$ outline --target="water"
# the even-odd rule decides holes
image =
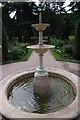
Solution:
[[[31,77],[24,79],[21,80],[16,83],[11,87],[10,92],[8,96],[8,98],[9,102],[17,108],[22,110],[26,112],[30,112],[43,114],[57,111],[64,108],[70,104],[74,101],[76,94],[75,96],[74,88],[66,81],[60,78],[56,77],[54,77],[50,76],[49,78],[50,84],[50,88],[49,93],[46,94],[48,95],[43,95],[41,96],[34,93],[33,88],[33,78]]]

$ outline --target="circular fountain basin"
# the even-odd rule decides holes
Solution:
[[[27,46],[27,48],[33,49],[36,53],[41,54],[43,54],[47,52],[47,50],[51,49],[49,48],[54,48],[56,46],[50,45],[30,45],[32,46]]]
[[[9,76],[3,79],[0,84],[0,106],[3,106],[1,107],[0,108],[0,112],[6,117],[11,119],[12,118],[74,118],[78,116],[79,112],[80,103],[78,104],[79,97],[78,88],[78,76],[75,75],[66,71],[58,69],[48,69],[47,72],[48,72],[50,76],[51,86],[55,86],[53,87],[60,86],[56,89],[52,87],[52,91],[54,92],[54,90],[56,94],[53,94],[53,96],[48,96],[50,97],[52,102],[50,108],[48,108],[47,112],[46,113],[44,108],[42,109],[44,109],[43,112],[37,111],[34,114],[35,110],[31,109],[34,107],[34,104],[38,102],[39,107],[40,106],[39,99],[43,100],[41,99],[43,98],[39,98],[39,96],[35,97],[33,91],[32,88],[32,77],[35,71],[36,70],[29,70],[23,71],[9,75]],[[66,95],[68,90],[69,94],[71,91],[70,97],[69,95],[67,101],[65,97],[63,97],[65,102],[60,103],[61,101],[58,103],[60,107],[59,109],[55,108],[54,102],[54,98],[56,102],[55,96],[56,96],[58,100],[59,100],[58,96],[61,99],[59,92],[59,91],[63,91],[61,96]],[[45,101],[42,102],[41,103],[44,104],[43,106],[45,107],[45,105],[44,102],[49,102],[49,100],[50,99],[45,99]],[[68,101],[71,102],[64,107],[63,108],[63,104],[64,104],[68,102]],[[25,102],[26,102],[27,105],[23,105],[22,109],[21,106],[21,104],[25,104]],[[63,88],[63,86],[61,83],[61,82],[65,84],[66,83],[67,83]],[[14,102],[13,97],[14,99],[14,95],[17,102]],[[36,101],[35,102],[33,98],[34,96]],[[25,98],[26,96],[26,101],[24,101],[23,101]],[[71,97],[72,95],[72,99],[70,99]],[[22,97],[22,98],[19,97],[23,96]],[[12,102],[9,101],[13,100],[12,101]],[[28,109],[29,107],[30,111]],[[54,80],[52,79],[55,78]],[[21,94],[23,93],[24,95]],[[19,95],[18,97],[16,96]],[[17,105],[15,104],[18,103]],[[49,103],[48,103],[48,104],[49,107]],[[61,105],[62,103],[62,106],[60,106]],[[32,108],[30,107],[31,106],[32,106]],[[32,98],[31,96],[32,94]],[[36,107],[38,107],[37,105]],[[52,110],[51,108],[52,106]],[[54,110],[53,108],[54,106]],[[33,113],[31,113],[32,111]],[[27,78],[29,79],[26,79]],[[51,91],[50,92],[51,94]],[[21,100],[21,103],[20,102]],[[34,102],[31,102],[32,101]],[[50,112],[49,110],[50,109]],[[29,105],[30,104],[30,106]]]
[[[30,25],[33,27],[38,31],[44,31],[46,28],[47,27],[51,25],[43,23],[39,23],[38,24],[34,24]]]

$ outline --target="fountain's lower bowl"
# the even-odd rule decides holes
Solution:
[[[54,46],[52,45],[38,45],[40,44],[36,45],[27,46],[27,48],[33,49],[36,53],[41,54],[43,54],[47,52],[47,50],[51,49],[49,48],[54,48]]]
[[[20,82],[24,77],[25,79],[25,75],[28,78],[32,76],[35,71],[36,70],[29,70],[23,71],[16,73],[13,74],[8,76],[1,81],[0,86],[0,112],[6,117],[10,119],[15,118],[37,118],[35,119],[40,118],[74,118],[78,116],[79,112],[78,109],[79,111],[80,105],[79,107],[80,103],[78,105],[78,99],[79,101],[78,94],[79,94],[78,91],[78,76],[75,75],[66,71],[58,69],[49,69],[46,71],[50,74],[48,75],[57,76],[60,78],[64,79],[64,81],[66,81],[71,85],[74,92],[75,92],[76,96],[73,102],[68,106],[63,109],[60,110],[55,112],[52,112],[44,114],[33,113],[22,111],[24,110],[19,110],[21,109],[13,106],[15,105],[12,105],[8,99],[8,96],[10,92],[11,87],[13,90],[12,86],[19,80]]]

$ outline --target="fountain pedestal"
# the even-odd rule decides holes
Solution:
[[[49,90],[49,85],[48,74],[45,69],[42,69],[42,70],[38,68],[34,75],[33,87],[35,92],[41,95],[47,93]]]
[[[39,65],[40,65],[36,70],[35,74],[34,75],[33,87],[35,92],[41,95],[47,93],[49,90],[49,85],[48,74],[46,70],[43,66],[43,54],[39,54]],[[40,42],[39,41],[39,43],[40,43]]]

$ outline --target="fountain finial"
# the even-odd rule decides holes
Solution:
[[[42,15],[40,11],[39,16],[39,23],[42,23]]]

